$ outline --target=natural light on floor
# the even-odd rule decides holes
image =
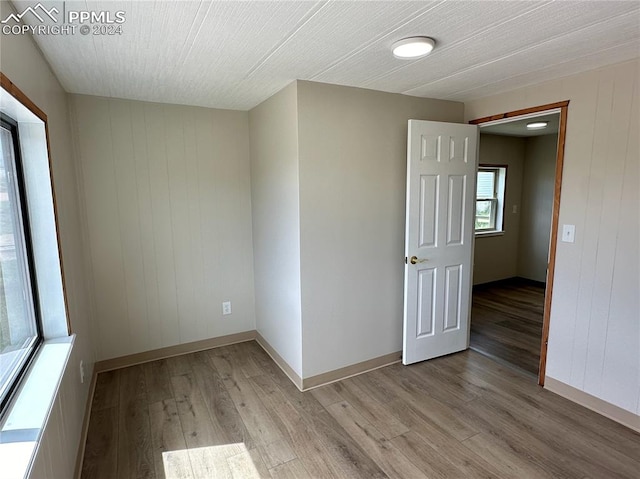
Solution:
[[[253,462],[249,452],[244,443],[229,444],[173,451],[162,452],[162,455],[166,479],[181,479],[187,477],[192,477],[199,479],[218,477],[227,477],[253,479],[260,479],[260,476]]]

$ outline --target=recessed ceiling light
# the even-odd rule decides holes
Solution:
[[[435,41],[431,38],[427,37],[409,37],[395,42],[392,46],[393,53],[396,58],[403,59],[413,59],[422,57],[428,55],[433,49],[435,45]]]
[[[538,121],[540,122],[535,122],[529,123],[526,125],[527,129],[534,129],[532,130],[538,129],[542,129],[546,128],[549,122],[545,121]]]

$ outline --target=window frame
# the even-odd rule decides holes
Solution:
[[[12,166],[15,172],[16,182],[14,188],[16,188],[21,218],[20,224],[24,251],[20,253],[26,256],[22,259],[26,264],[26,273],[28,277],[33,317],[36,335],[28,347],[29,351],[20,359],[20,364],[15,367],[8,377],[9,384],[0,400],[0,420],[4,417],[27,372],[44,340],[42,318],[39,299],[32,239],[30,225],[26,186],[23,164],[22,153],[20,146],[19,129],[18,122],[4,113],[0,113],[0,125],[11,132],[14,153],[13,158],[14,162]]]
[[[489,198],[478,198],[476,190],[474,216],[474,234],[478,236],[503,234],[505,232],[504,215],[506,200],[506,191],[507,183],[508,165],[500,164],[479,164],[476,173],[476,189],[477,191],[478,173],[482,171],[491,171],[494,175],[494,196]],[[475,227],[475,221],[477,217],[477,205],[479,201],[491,201],[492,203],[490,222],[494,227],[479,229]]]

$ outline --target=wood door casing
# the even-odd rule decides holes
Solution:
[[[553,203],[549,252],[543,321],[539,370],[538,375],[538,384],[544,387],[546,368],[546,361],[550,322],[551,305],[554,279],[560,203],[564,157],[564,152],[569,101],[563,101],[499,114],[472,120],[468,123],[475,125],[480,125],[501,119],[514,118],[525,115],[560,109],[560,119],[556,157]]]

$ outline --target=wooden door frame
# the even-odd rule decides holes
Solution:
[[[540,113],[551,110],[560,110],[560,119],[556,157],[554,191],[548,265],[544,304],[543,321],[538,380],[539,386],[544,386],[545,381],[547,352],[550,321],[552,295],[554,279],[556,255],[560,203],[566,134],[566,128],[569,100],[523,109],[476,119],[469,122],[471,124],[480,125],[498,120],[518,117],[535,113]]]

